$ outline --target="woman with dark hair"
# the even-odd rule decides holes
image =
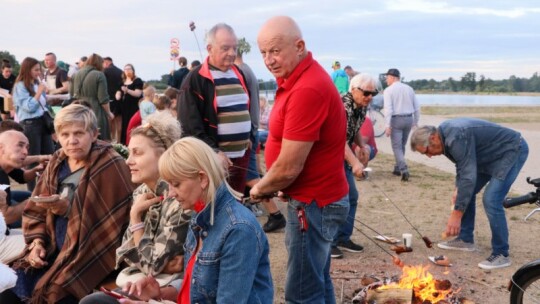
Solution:
[[[122,75],[123,83],[121,90],[116,93],[116,99],[120,101],[120,105],[122,116],[122,120],[121,143],[126,144],[126,135],[129,122],[132,117],[139,109],[138,103],[142,95],[143,86],[144,84],[142,80],[136,76],[134,68],[132,64],[126,64]]]
[[[103,67],[103,60],[101,56],[97,54],[91,54],[88,58],[84,65],[73,77],[73,82],[70,88],[70,95],[88,102],[97,118],[99,131],[101,140],[111,141],[111,135],[109,121],[113,119],[114,117],[110,110],[109,103],[110,102],[107,87],[107,79],[102,71]]]
[[[30,147],[28,153],[30,155],[35,155],[52,154],[54,150],[53,142],[50,133],[46,130],[43,118],[44,112],[48,110],[45,94],[46,85],[40,81],[41,73],[41,67],[39,61],[34,58],[28,57],[23,60],[21,66],[20,73],[15,82],[13,93],[13,99],[16,115],[19,122],[23,127],[25,136],[29,139]],[[32,183],[29,187],[33,189]]]
[[[0,93],[0,110],[1,120],[5,120],[10,118],[10,113],[5,104],[5,102],[13,102],[9,99],[11,99],[12,90],[15,82],[16,77],[12,73],[12,68],[11,64],[9,60],[3,59],[2,61],[0,79],[0,88],[9,91],[6,100]]]

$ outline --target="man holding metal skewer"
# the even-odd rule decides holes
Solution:
[[[476,194],[485,187],[482,200],[490,225],[492,236],[491,242],[492,252],[488,258],[477,265],[482,269],[494,269],[510,266],[508,235],[508,229],[505,214],[503,207],[503,202],[518,174],[526,161],[529,152],[527,143],[518,132],[484,120],[469,118],[458,118],[445,121],[437,128],[433,126],[423,126],[414,131],[411,140],[411,149],[429,157],[443,154],[456,164],[456,188],[452,201],[454,207],[448,220],[445,233],[449,236],[457,236],[455,239],[437,244],[441,249],[468,251],[475,251],[474,230],[476,202]]]
[[[266,175],[252,188],[250,195],[253,200],[259,200],[264,196],[280,190],[289,197],[287,210],[288,214],[285,239],[288,252],[287,275],[285,289],[285,302],[290,303],[335,303],[334,291],[329,272],[331,260],[330,251],[332,240],[340,226],[346,221],[349,207],[347,184],[343,168],[346,133],[345,111],[338,92],[329,76],[321,65],[314,60],[312,54],[308,52],[299,27],[292,18],[284,16],[270,18],[263,26],[258,35],[258,45],[266,66],[277,79],[278,88],[269,123],[270,128],[265,153],[268,170]]]

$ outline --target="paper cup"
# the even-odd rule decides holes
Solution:
[[[402,237],[403,239],[403,243],[406,248],[412,248],[412,234],[408,233],[403,233]]]

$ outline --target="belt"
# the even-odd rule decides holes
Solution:
[[[413,114],[412,113],[410,114],[402,114],[392,115],[392,117],[412,117]]]

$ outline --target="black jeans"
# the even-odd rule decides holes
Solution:
[[[1,293],[0,294],[0,303],[5,304],[23,304],[26,303],[22,301],[14,292],[9,289]],[[68,295],[68,296],[64,298],[57,302],[55,303],[60,304],[78,304],[79,302],[76,298],[70,295]]]
[[[28,138],[29,142],[29,148],[28,155],[32,155],[51,154],[54,152],[54,147],[51,135],[46,132],[45,130],[43,121],[41,117],[35,118],[23,120],[21,123],[24,129],[24,135]],[[36,182],[32,181],[28,183],[28,190],[33,191]],[[34,163],[31,167],[35,166]]]

